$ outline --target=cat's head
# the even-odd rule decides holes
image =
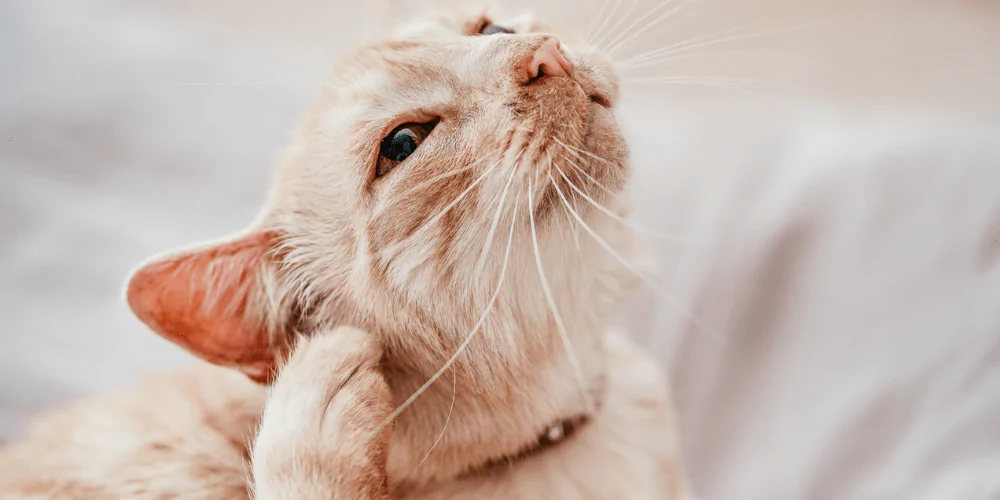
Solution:
[[[441,366],[474,330],[480,338],[467,346],[466,362],[486,366],[491,378],[523,373],[523,364],[566,355],[565,337],[593,346],[593,335],[607,324],[628,284],[618,260],[632,251],[631,235],[614,218],[626,214],[627,151],[613,112],[618,84],[608,62],[598,53],[526,17],[502,21],[480,16],[462,19],[433,19],[409,24],[386,41],[366,46],[337,65],[315,106],[297,130],[277,172],[272,196],[257,223],[235,238],[155,258],[132,276],[127,297],[135,314],[157,332],[210,362],[239,368],[256,380],[267,380],[294,335],[345,322],[377,334],[400,369],[424,374]]]

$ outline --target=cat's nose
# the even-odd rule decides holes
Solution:
[[[574,66],[563,54],[559,40],[554,37],[548,37],[544,41],[525,61],[528,79],[527,84],[533,83],[543,76],[568,77],[573,73]]]

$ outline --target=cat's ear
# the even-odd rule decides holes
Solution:
[[[226,241],[157,258],[143,265],[130,277],[127,289],[127,301],[135,315],[157,333],[192,353],[212,363],[239,369],[252,379],[262,383],[270,381],[276,368],[289,349],[284,335],[276,334],[272,291],[268,284],[273,282],[273,249],[278,235],[269,231],[254,231]]]

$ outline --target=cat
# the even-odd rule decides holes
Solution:
[[[11,499],[59,498],[310,499],[593,498],[688,499],[664,371],[611,326],[621,304],[639,284],[631,263],[641,256],[642,243],[624,222],[629,214],[627,148],[612,110],[618,99],[617,79],[606,57],[527,16],[500,22],[479,14],[473,17],[434,16],[411,23],[339,63],[280,161],[266,208],[248,230],[231,238],[153,258],[133,272],[126,297],[134,313],[153,330],[209,363],[189,371],[148,379],[131,391],[95,397],[36,420],[22,439],[0,451],[0,494]]]

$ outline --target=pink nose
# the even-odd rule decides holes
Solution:
[[[562,53],[559,40],[555,38],[548,38],[535,52],[528,61],[527,72],[530,79],[529,83],[534,81],[543,76],[569,77],[573,72],[573,64]]]

